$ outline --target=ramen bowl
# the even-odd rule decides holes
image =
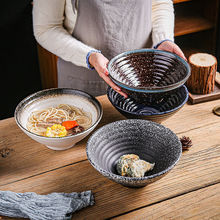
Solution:
[[[103,112],[101,105],[96,98],[82,91],[73,89],[63,88],[55,88],[51,89],[42,90],[30,95],[21,101],[17,106],[14,114],[16,123],[20,127],[22,131],[34,140],[46,146],[51,149],[56,150],[64,150],[73,147],[76,143],[80,141],[88,135],[97,125],[101,119]],[[27,125],[28,119],[32,112],[45,109],[52,107],[58,106],[60,104],[67,104],[78,108],[90,113],[92,122],[91,126],[87,129],[81,132],[74,135],[67,136],[61,137],[48,137],[39,135],[32,132],[27,129]]]
[[[160,123],[173,115],[181,109],[188,100],[188,91],[185,85],[182,86],[171,91],[166,92],[162,93],[150,93],[147,100],[146,98],[144,102],[138,102],[131,98],[125,98],[111,88],[109,87],[107,91],[107,95],[109,100],[114,107],[124,116],[129,119],[135,118],[138,119],[144,119]]]
[[[185,60],[178,56],[172,53],[160,50],[148,49],[141,49],[139,50],[135,50],[122,53],[110,60],[108,67],[109,76],[113,82],[119,86],[128,96],[139,102],[148,99],[149,93],[160,93],[170,91],[179,87],[184,84],[190,75],[190,66]]]
[[[137,119],[128,119],[124,120],[118,121],[105,125],[92,134],[87,143],[87,156],[92,166],[100,173],[104,176],[117,183],[130,187],[143,187],[158,180],[164,176],[176,165],[180,158],[182,151],[181,144],[177,136],[169,129],[157,123],[145,120]],[[150,171],[146,173],[144,177],[130,177],[122,176],[117,173],[116,166],[120,157],[126,154],[137,154],[141,159],[155,164],[154,168]]]

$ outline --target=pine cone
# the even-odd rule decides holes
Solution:
[[[5,157],[9,156],[10,152],[14,151],[14,150],[6,147],[1,149],[0,150],[0,154],[3,158],[7,158]]]
[[[184,135],[181,139],[180,137],[180,140],[182,144],[182,150],[188,150],[191,146],[192,148],[192,142],[190,138],[185,136]]]

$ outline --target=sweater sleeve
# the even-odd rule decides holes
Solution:
[[[36,39],[40,45],[49,51],[67,61],[69,61],[76,65],[80,66],[87,67],[86,58],[89,51],[94,50],[94,48],[88,46],[74,38],[63,26],[65,6],[66,0],[34,0],[33,13],[33,24],[34,34]]]
[[[153,44],[154,46],[161,42],[163,40],[167,39],[173,41],[174,41],[174,12],[173,1],[171,0],[152,0],[152,36]]]

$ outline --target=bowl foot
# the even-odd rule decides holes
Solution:
[[[56,150],[66,150],[74,146],[76,144],[71,145],[66,147],[54,147],[46,145],[49,149]]]

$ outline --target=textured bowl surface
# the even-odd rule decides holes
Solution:
[[[142,50],[137,50],[125,52],[115,57],[109,62],[108,67],[109,75],[113,82],[114,82],[123,89],[128,95],[136,100],[140,97],[144,97],[146,93],[156,93],[160,92],[169,91],[179,87],[184,84],[190,75],[190,67],[188,63],[184,60],[178,56],[172,53],[164,51],[151,49],[140,49]]]
[[[188,98],[188,91],[185,85],[171,91],[166,92],[162,93],[151,93],[148,95],[148,99],[145,99],[144,102],[138,102],[131,98],[126,99],[118,93],[114,91],[111,87],[108,88],[107,93],[108,98],[114,107],[123,115],[127,118],[134,118],[145,119],[157,122],[161,122],[165,120],[174,114],[183,107],[183,105],[187,102]]]
[[[85,137],[94,129],[101,119],[102,115],[102,108],[100,104],[97,99],[90,95],[82,91],[72,89],[62,88],[55,88],[51,89],[48,89],[37,92],[27,97],[20,102],[17,106],[14,114],[16,122],[21,129],[29,136],[36,141],[40,143],[45,145],[51,149],[56,150],[64,150],[70,148]],[[92,119],[92,126],[86,130],[80,133],[74,135],[63,137],[47,137],[38,135],[28,131],[26,127],[28,119],[32,112],[38,110],[46,109],[46,108],[58,106],[60,104],[67,104],[75,106],[85,111],[91,113]]]
[[[177,163],[181,155],[182,150],[180,141],[176,135],[169,129],[157,123],[145,120],[137,119],[129,119],[125,120],[117,121],[106,125],[97,130],[89,139],[87,143],[87,156],[93,167],[103,175],[112,180],[125,186],[134,187],[142,187],[159,179],[169,172]],[[135,153],[142,159],[155,164],[155,166],[153,170],[146,173],[144,177],[139,178],[131,177],[124,177],[117,174],[116,165],[121,155]]]

